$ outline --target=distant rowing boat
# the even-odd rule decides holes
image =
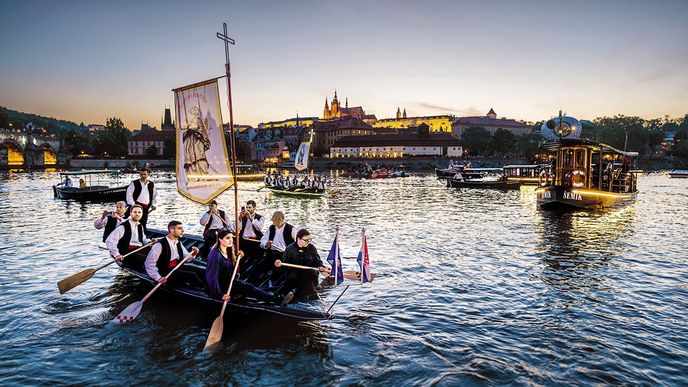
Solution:
[[[266,189],[275,194],[282,195],[312,198],[322,197],[328,194],[325,190],[313,188],[291,188],[285,189],[280,187],[270,186],[266,186]]]

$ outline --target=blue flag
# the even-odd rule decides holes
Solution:
[[[331,271],[330,275],[335,277],[336,281],[335,285],[338,285],[342,283],[344,279],[343,274],[343,269],[341,259],[341,255],[338,242],[338,229],[337,231],[333,243],[327,258],[327,262],[331,265]]]

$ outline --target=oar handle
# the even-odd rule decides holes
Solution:
[[[158,242],[157,241],[157,240],[153,241],[152,241],[147,244],[136,249],[122,256],[122,258],[125,258],[132,254],[137,252]]]
[[[239,263],[241,259],[240,255],[236,260],[236,261],[228,289],[226,293],[229,297],[238,269]],[[219,318],[220,316],[221,319],[224,314],[228,301],[229,300],[225,300],[223,303],[222,309]],[[233,249],[232,252],[233,254]]]
[[[164,277],[166,280],[179,268],[185,263],[191,259],[193,259],[194,258],[190,255],[185,259],[184,259],[177,265]],[[163,285],[164,284],[159,282],[141,301],[142,303],[148,299],[159,287]]]
[[[318,271],[319,273],[319,269],[314,267],[304,266],[302,265],[292,264],[280,262],[280,265],[283,266],[295,268],[300,269],[304,269]]]

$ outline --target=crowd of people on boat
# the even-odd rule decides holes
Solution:
[[[278,188],[286,190],[293,190],[298,188],[319,191],[325,191],[330,185],[328,180],[325,176],[316,175],[311,178],[308,174],[301,177],[296,175],[284,176],[274,172],[274,173],[265,175],[264,182],[266,187]]]
[[[239,295],[281,305],[287,305],[295,296],[304,299],[314,296],[318,283],[318,273],[329,273],[330,269],[324,266],[308,230],[300,229],[285,221],[285,214],[281,211],[273,212],[270,225],[265,227],[266,217],[258,213],[256,201],[249,200],[241,208],[237,222],[228,216],[228,212],[219,208],[215,199],[208,204],[208,210],[201,215],[199,222],[204,228],[203,235],[204,243],[200,249],[194,246],[189,252],[181,241],[184,231],[183,224],[175,219],[167,223],[167,234],[158,240],[146,237],[148,214],[156,209],[157,191],[154,183],[149,180],[150,171],[142,168],[139,172],[140,178],[131,182],[127,190],[126,201],[117,201],[114,211],[104,211],[94,222],[94,228],[103,230],[102,239],[112,257],[125,266],[138,267],[152,279],[162,285],[168,282],[167,275],[177,266],[195,258],[206,259],[205,286],[208,296],[220,300],[227,300],[232,296]],[[244,276],[236,275],[230,295],[226,293],[237,260],[242,261],[240,267],[251,267]],[[143,263],[140,257],[129,253],[150,247]],[[316,270],[304,270],[285,267],[282,263],[305,266]],[[324,185],[324,178],[316,177],[313,181]],[[238,228],[239,250],[234,248]]]

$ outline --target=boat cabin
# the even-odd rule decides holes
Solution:
[[[621,151],[608,145],[585,140],[573,139],[559,141],[556,147],[555,157],[552,161],[552,168],[554,176],[547,176],[550,184],[563,187],[619,193],[632,193],[637,191],[637,176],[639,172],[636,167],[638,153]]]

